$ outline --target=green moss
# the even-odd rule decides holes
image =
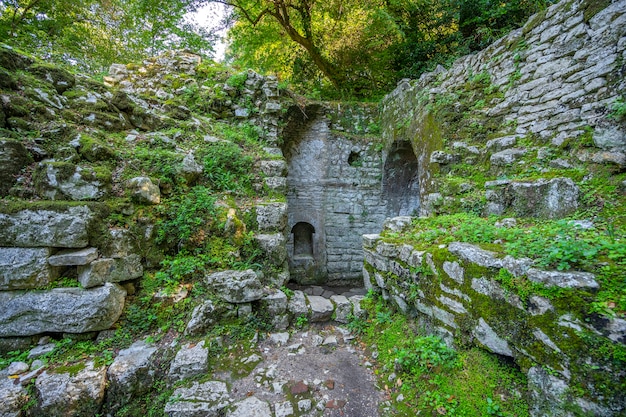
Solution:
[[[84,362],[80,362],[70,365],[60,366],[52,368],[52,372],[58,374],[64,374],[66,373],[73,377],[77,375],[78,373],[86,368],[86,366]]]
[[[579,8],[583,10],[584,21],[587,23],[598,13],[603,10],[611,4],[611,0],[584,0]]]

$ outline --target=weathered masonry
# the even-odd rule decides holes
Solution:
[[[417,184],[417,161],[408,142],[394,146],[387,155],[373,141],[342,133],[336,117],[346,118],[345,114],[314,104],[302,110],[298,108],[290,109],[289,122],[284,131],[284,142],[283,151],[288,165],[287,188],[288,216],[288,236],[287,243],[291,280],[300,284],[321,283],[333,285],[354,284],[361,286],[363,254],[361,247],[361,235],[379,230],[386,217],[415,213],[419,207],[419,188]]]

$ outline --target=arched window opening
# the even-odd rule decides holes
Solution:
[[[291,233],[293,233],[294,240],[294,249],[293,253],[294,257],[304,258],[305,257],[313,258],[313,233],[315,233],[315,229],[311,224],[304,222],[299,222],[293,226]]]

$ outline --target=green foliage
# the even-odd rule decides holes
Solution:
[[[212,228],[219,226],[219,218],[224,210],[215,206],[216,199],[211,190],[203,186],[195,186],[187,194],[179,195],[168,201],[168,205],[162,207],[164,218],[158,223],[157,236],[157,242],[176,246],[181,248],[198,246],[205,241]]]
[[[375,319],[378,312],[391,310],[379,298],[373,296],[362,304],[372,319],[363,320],[352,318],[350,327],[358,329],[359,338],[369,345],[377,345],[378,357],[374,369],[389,396],[394,398],[401,394],[405,398],[400,402],[392,402],[394,415],[443,415],[468,417],[489,415],[528,416],[528,407],[520,393],[525,390],[526,382],[523,374],[517,369],[499,361],[495,356],[477,348],[453,350],[437,336],[419,334],[414,324],[401,314],[393,314],[390,321],[380,322]],[[499,403],[495,403],[492,398],[499,398]],[[390,379],[393,373],[396,379]]]
[[[233,75],[226,80],[226,84],[230,86],[239,90],[243,88],[247,79],[247,75],[246,71],[241,73]]]
[[[458,366],[457,355],[456,351],[449,348],[441,338],[434,336],[421,336],[413,339],[413,343],[409,347],[396,350],[397,357],[396,362],[399,366],[401,371],[405,373],[414,373],[419,370],[423,371],[434,367],[453,368]]]
[[[70,63],[81,70],[97,74],[105,71],[111,63],[138,60],[170,49],[174,45],[181,49],[188,48],[199,52],[210,53],[213,36],[197,23],[185,20],[185,15],[192,2],[185,0],[112,0],[104,2],[92,0],[79,1],[51,0],[11,0],[0,3],[0,38],[13,46],[47,57],[48,61],[64,64]]]
[[[626,102],[622,96],[613,102],[610,106],[611,110],[608,117],[619,120],[626,118]]]
[[[252,194],[252,185],[253,157],[244,154],[239,146],[233,143],[227,142],[220,142],[209,145],[205,148],[202,153],[205,174],[208,184],[213,190],[220,191],[228,191],[237,194],[244,195],[248,195]]]
[[[417,248],[426,249],[456,241],[466,242],[480,245],[503,256],[508,255],[518,258],[528,257],[533,260],[536,267],[546,269],[569,270],[573,269],[593,272],[602,287],[588,307],[590,312],[612,315],[626,313],[626,283],[622,278],[626,270],[626,232],[621,215],[608,220],[597,218],[593,228],[583,228],[569,220],[536,220],[526,219],[515,227],[496,227],[497,217],[484,218],[465,213],[455,214],[414,220],[413,228],[401,235],[386,232],[383,236],[392,241],[400,241],[412,243]],[[497,277],[507,290],[514,292],[525,302],[531,294],[541,294],[550,298],[561,296],[560,292],[530,282],[524,277],[513,277],[507,270],[501,270]]]
[[[303,328],[308,325],[309,322],[307,317],[303,315],[299,316],[298,316],[295,321],[295,326],[298,328]]]

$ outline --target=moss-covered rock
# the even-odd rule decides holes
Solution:
[[[38,63],[31,66],[28,71],[45,81],[51,83],[59,94],[61,94],[75,85],[75,76],[68,71],[54,65]]]
[[[32,162],[32,158],[24,145],[19,141],[8,139],[0,138],[0,177],[4,179],[0,183],[0,197],[7,196],[10,189],[15,183],[17,176],[23,168]]]

